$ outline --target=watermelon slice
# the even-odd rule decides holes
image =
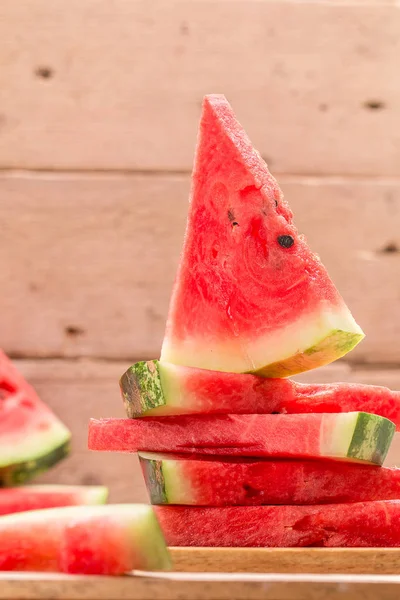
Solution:
[[[254,372],[266,377],[285,377],[329,363],[346,354],[363,338],[363,334],[317,256],[311,252],[303,236],[298,234],[292,221],[292,214],[275,180],[237,120],[226,98],[221,95],[209,95],[204,98],[192,183],[189,214],[183,250],[171,301],[161,356],[162,361],[212,370],[234,372]]]
[[[182,414],[222,414],[287,413],[291,414],[316,412],[320,413],[361,411],[379,415],[388,418],[400,429],[400,392],[383,387],[344,383],[322,384],[302,384],[286,379],[267,379],[248,374],[227,373],[205,370],[151,360],[139,362],[133,365],[125,372],[120,381],[120,385],[128,417],[152,416]]]
[[[56,485],[36,485],[13,488],[6,488],[0,489],[0,515],[4,515],[14,513],[33,510],[51,508],[74,505],[83,505],[102,504],[106,502],[108,491],[106,487],[98,486],[78,486]]]
[[[140,453],[139,457],[150,498],[152,504],[165,504],[211,506],[246,506],[259,505],[343,503],[393,499],[400,499],[400,469],[368,466],[338,462],[267,460],[225,458],[221,460],[210,457],[197,459],[180,455],[165,455],[146,453]]]
[[[360,461],[381,465],[385,458],[395,431],[395,425],[385,418],[360,412],[337,414],[273,415],[214,415],[165,417],[141,419],[91,419],[89,426],[89,448],[93,450],[128,452],[144,451],[153,452],[190,453],[241,456],[266,456],[271,457],[344,459],[348,461]]]
[[[44,403],[39,398],[34,390],[24,379],[4,353],[0,349],[0,392],[1,406],[0,429],[0,485],[13,485],[22,483],[43,471],[54,465],[69,453],[70,432]]]
[[[400,500],[347,504],[336,504],[317,506],[266,506],[244,507],[178,507],[160,506],[154,507],[168,544],[172,546],[271,547],[304,547],[308,546],[339,547],[400,547]]]
[[[110,505],[102,506],[68,507],[27,512],[6,516],[0,518],[0,571],[58,571],[66,573],[117,575],[136,569],[161,570],[170,568],[169,556],[162,533],[152,508],[144,505]]]

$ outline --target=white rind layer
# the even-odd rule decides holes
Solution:
[[[217,344],[197,337],[174,341],[168,336],[168,330],[162,346],[161,361],[188,366],[218,371],[235,372],[254,372],[274,363],[286,361],[299,354],[306,353],[337,332],[354,335],[354,346],[360,341],[364,335],[346,305],[342,304],[335,311],[331,308],[321,308],[320,312],[301,317],[289,325],[253,339],[236,338],[224,340]],[[315,367],[324,364],[328,364],[346,353],[338,351],[333,342],[331,351],[325,352],[319,363]]]

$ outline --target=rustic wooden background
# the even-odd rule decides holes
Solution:
[[[400,7],[397,1],[181,0],[69,0],[1,0],[0,11],[0,343],[47,401],[74,431],[74,455],[42,479],[50,481],[110,484],[113,500],[139,500],[145,497],[135,457],[89,453],[86,449],[86,429],[89,416],[123,416],[117,381],[130,362],[159,354],[170,291],[180,249],[186,215],[189,180],[202,95],[211,92],[225,92],[249,134],[278,179],[297,216],[297,224],[321,256],[368,338],[342,362],[302,377],[311,381],[349,380],[400,387]],[[400,441],[388,461],[400,463]]]

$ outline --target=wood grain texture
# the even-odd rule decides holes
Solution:
[[[71,600],[239,600],[378,600],[398,600],[400,588],[400,576],[359,575],[233,574],[203,574],[177,573],[165,574],[137,572],[136,575],[123,577],[86,577],[31,574],[0,574],[0,600]]]
[[[14,363],[34,386],[42,398],[46,401],[71,429],[73,436],[73,443],[71,457],[64,461],[36,481],[40,482],[72,484],[101,484],[110,487],[110,502],[147,502],[148,500],[138,460],[135,456],[119,454],[88,452],[87,447],[87,427],[90,417],[124,416],[122,401],[119,394],[118,379],[128,366],[128,362],[111,362],[81,359],[82,360],[19,360]],[[298,377],[303,381],[349,381],[385,385],[400,390],[400,369],[385,370],[366,370],[352,369],[349,365],[338,363]],[[400,465],[400,434],[396,434],[386,461],[387,466]]]
[[[218,0],[146,1],[63,0],[3,0],[0,7],[0,166],[17,168],[190,170],[192,162],[201,99],[205,93],[226,93],[253,141],[276,172],[398,175],[400,158],[399,126],[400,83],[397,75],[400,50],[400,8],[398,2],[309,2],[250,0]]]
[[[380,548],[376,549],[362,548],[279,548],[272,549],[262,548],[196,548],[170,548],[173,561],[173,569],[180,572],[259,573],[355,574],[398,575],[400,571],[400,548]]]
[[[179,175],[90,175],[23,174],[0,174],[0,289],[8,291],[0,295],[0,344],[14,356],[51,357],[93,356],[116,359],[152,358],[159,355],[171,289],[183,238],[188,204],[189,176]],[[400,179],[362,179],[282,177],[280,183],[294,211],[299,230],[306,234],[311,247],[320,254],[338,287],[368,337],[346,359],[357,362],[400,363]]]

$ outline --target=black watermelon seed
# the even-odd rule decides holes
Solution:
[[[278,207],[278,201],[279,200],[275,199],[275,206]]]
[[[237,226],[240,224],[238,222],[234,221],[232,224],[232,226]]]
[[[294,239],[292,236],[288,235],[282,235],[278,237],[278,242],[280,245],[281,246],[285,248],[290,248],[294,243]]]

